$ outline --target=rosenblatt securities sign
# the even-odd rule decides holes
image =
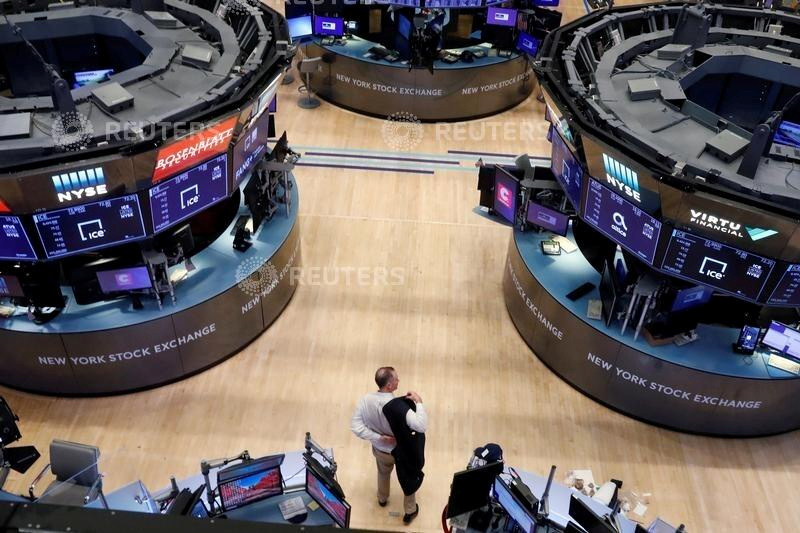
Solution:
[[[237,116],[233,116],[202,131],[177,141],[159,150],[152,180],[154,184],[162,180],[194,166],[208,159],[227,151],[237,122]]]

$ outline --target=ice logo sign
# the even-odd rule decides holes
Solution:
[[[101,219],[94,219],[77,224],[81,240],[86,241],[103,238],[105,235],[105,231]]]
[[[603,160],[607,183],[614,189],[637,202],[641,203],[641,195],[639,190],[638,175],[637,173],[606,154],[603,154]]]
[[[197,184],[195,184],[186,189],[182,190],[180,194],[180,201],[182,209],[186,209],[191,207],[195,205],[199,202],[199,189]]]
[[[94,168],[68,172],[52,176],[51,179],[57,194],[57,198],[60,203],[103,195],[107,194],[106,181],[102,166]]]
[[[727,263],[712,258],[705,257],[702,262],[700,268],[699,273],[717,280],[721,280],[725,277],[725,273],[727,269]]]
[[[336,30],[336,22],[324,21],[322,23],[322,29],[327,30]]]

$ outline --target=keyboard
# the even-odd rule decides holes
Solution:
[[[769,356],[767,364],[773,367],[778,368],[785,371],[796,375],[800,374],[800,364],[792,360],[773,354]]]

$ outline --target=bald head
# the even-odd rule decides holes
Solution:
[[[397,388],[399,381],[397,373],[393,367],[385,366],[387,367],[380,367],[375,374],[375,382],[381,392],[393,392]]]

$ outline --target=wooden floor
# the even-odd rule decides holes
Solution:
[[[421,514],[410,530],[437,532],[452,473],[463,468],[473,448],[490,441],[502,444],[509,464],[544,475],[552,463],[560,467],[558,479],[570,468],[592,468],[597,479],[620,478],[632,491],[653,493],[646,521],[659,514],[672,523],[684,522],[690,532],[757,531],[796,531],[800,518],[796,492],[800,476],[798,434],[751,440],[720,440],[679,434],[642,424],[603,407],[572,389],[543,366],[520,338],[507,315],[501,294],[501,274],[511,230],[474,214],[476,173],[463,170],[426,174],[301,167],[295,172],[299,182],[304,280],[283,315],[241,354],[206,372],[177,384],[137,394],[97,399],[58,399],[0,390],[19,415],[25,444],[34,444],[46,454],[50,439],[61,438],[99,445],[108,490],[140,478],[153,490],[168,485],[169,476],[185,477],[199,472],[199,460],[235,454],[246,448],[256,455],[301,448],[305,431],[336,451],[342,484],[353,507],[353,527],[401,530],[399,486],[386,510],[375,503],[375,469],[368,445],[349,432],[349,419],[358,397],[374,388],[371,375],[379,365],[393,365],[399,370],[401,391],[412,389],[421,393],[430,412],[425,483],[420,491]],[[427,125],[417,152],[444,154],[450,149],[547,155],[542,105],[532,98],[512,111],[457,129]],[[293,145],[390,151],[382,136],[383,121],[359,116],[324,104],[314,112],[297,109],[297,84],[281,88],[277,125],[288,130]],[[12,474],[6,489],[23,492],[46,456],[26,476]],[[346,269],[366,268],[368,283],[361,285]],[[382,268],[399,269],[384,284],[379,273]],[[524,139],[532,123],[538,130],[535,140]],[[314,268],[327,268],[324,275],[312,273]],[[576,3],[567,13],[580,13]]]

